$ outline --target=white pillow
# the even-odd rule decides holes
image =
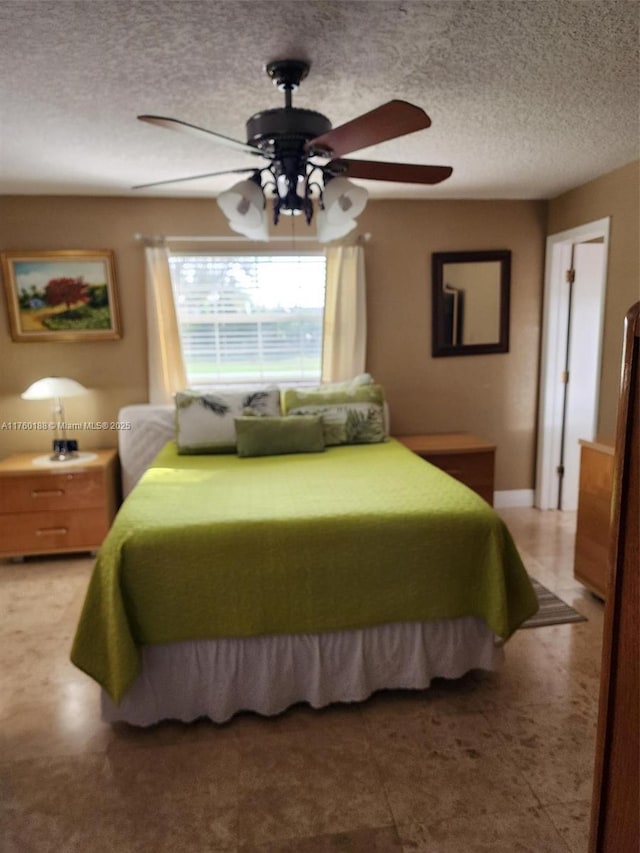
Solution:
[[[277,416],[281,414],[279,389],[275,386],[264,388],[250,388],[239,391],[225,391],[205,392],[186,390],[175,394],[176,442],[179,454],[218,453],[234,452],[236,448],[236,433],[234,419],[243,415],[270,416]]]

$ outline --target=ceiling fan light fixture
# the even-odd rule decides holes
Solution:
[[[292,106],[292,95],[310,70],[307,60],[274,60],[265,67],[267,74],[285,95],[284,107],[263,110],[251,116],[246,123],[246,143],[175,118],[143,114],[138,119],[153,125],[207,138],[267,161],[268,165],[258,168],[237,168],[140,185],[135,189],[226,174],[251,172],[251,178],[239,182],[216,198],[232,229],[253,239],[268,240],[265,191],[272,202],[272,224],[277,227],[281,215],[296,216],[303,214],[308,226],[314,217],[314,201],[320,209],[317,214],[318,240],[325,242],[344,236],[356,227],[356,218],[366,207],[368,191],[347,180],[347,175],[356,179],[425,184],[439,183],[451,175],[452,167],[420,165],[341,158],[356,151],[428,128],[432,121],[423,109],[404,100],[393,99],[336,127],[322,113]],[[315,157],[331,161],[326,165],[317,164]]]
[[[235,232],[241,234],[253,241],[268,242],[269,238],[268,228],[266,222],[262,223],[259,227],[251,229],[238,222],[229,221],[229,227]]]
[[[229,219],[228,222],[230,229],[251,239],[257,241],[269,241],[269,235],[267,219],[263,216],[261,222],[255,226],[250,225],[245,221],[241,219]]]
[[[277,215],[298,216],[303,213],[308,214],[310,202],[308,184],[306,180],[305,167],[300,165],[297,174],[293,177],[287,174],[279,174],[275,180],[276,201]]]
[[[228,220],[244,224],[249,228],[256,228],[260,226],[264,219],[265,198],[259,180],[249,179],[238,182],[229,189],[220,194],[217,198],[218,205]]]
[[[328,223],[339,224],[348,219],[353,219],[362,213],[366,206],[368,195],[367,190],[342,177],[335,177],[327,179],[323,195],[323,203]]]
[[[319,208],[316,213],[316,237],[319,243],[324,243],[339,239],[348,234],[355,228],[357,224],[356,220],[343,214],[342,219],[338,222],[330,222],[327,215],[327,210]]]

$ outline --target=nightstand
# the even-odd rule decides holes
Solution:
[[[13,454],[0,462],[0,558],[30,555],[91,551],[99,547],[111,524],[118,506],[118,479],[117,450],[107,449],[81,454],[78,460],[66,462],[49,462],[47,455],[32,453]]]
[[[404,436],[393,436],[419,456],[443,470],[475,491],[491,505],[493,505],[495,459],[496,446],[468,433],[444,433]]]

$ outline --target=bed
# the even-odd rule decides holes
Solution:
[[[504,641],[537,609],[536,597],[510,535],[502,520],[479,496],[392,439],[380,443],[326,447],[324,452],[242,458],[235,454],[180,455],[170,433],[169,411],[148,405],[120,413],[122,421],[135,420],[138,443],[147,421],[154,441],[163,447],[128,494],[97,557],[72,649],[72,661],[102,686],[102,718],[144,726],[166,719],[190,721],[204,716],[221,723],[244,709],[271,716],[300,701],[319,707],[335,702],[360,701],[382,688],[425,688],[434,677],[458,678],[471,669],[496,670],[502,661]]]

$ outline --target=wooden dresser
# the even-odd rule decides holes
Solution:
[[[614,464],[614,448],[612,444],[605,442],[581,440],[580,472],[574,560],[574,577],[602,599],[606,598],[609,570],[610,523]]]
[[[636,853],[640,848],[640,616],[638,604],[640,600],[640,301],[628,311],[625,321],[625,339],[615,447],[608,592],[605,607],[598,726],[596,741],[594,778],[589,853]]]
[[[29,555],[90,551],[98,549],[110,526],[118,506],[117,465],[117,450],[93,450],[87,460],[42,464],[36,464],[43,459],[42,454],[30,453],[15,454],[0,461],[0,559]]]
[[[493,506],[495,455],[496,446],[468,433],[442,433],[405,436],[393,436],[419,456],[440,468],[475,491]]]

